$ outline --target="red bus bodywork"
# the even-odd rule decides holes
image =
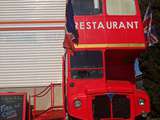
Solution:
[[[81,15],[79,16],[75,15],[75,20],[79,35],[79,44],[75,46],[75,52],[96,51],[100,51],[102,55],[102,67],[98,68],[89,68],[92,70],[99,70],[103,71],[101,78],[74,78],[71,74],[72,71],[81,71],[86,69],[84,68],[72,68],[71,57],[73,56],[67,52],[64,67],[63,65],[64,71],[64,102],[66,114],[68,117],[77,120],[135,120],[137,116],[145,115],[150,112],[150,107],[149,98],[147,94],[144,90],[140,90],[136,88],[134,68],[134,60],[144,51],[146,46],[145,41],[142,22],[138,2],[138,0],[135,0],[136,15],[108,15],[106,11],[107,4],[107,0],[102,0],[102,13],[97,15]],[[141,100],[143,99],[144,105],[140,105]],[[126,113],[120,112],[126,109]],[[124,116],[120,114],[129,114]],[[97,106],[101,106],[103,110],[102,109]],[[79,107],[75,107],[76,104]],[[106,106],[106,109],[102,106]],[[125,103],[127,107],[129,108],[125,107]],[[102,113],[98,112],[102,111]]]

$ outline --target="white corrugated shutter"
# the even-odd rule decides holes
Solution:
[[[60,19],[64,19],[65,1],[66,0],[0,0],[0,20],[8,20],[6,21],[15,20],[41,20]]]
[[[0,87],[17,87],[40,86],[45,86],[50,84],[51,82],[56,83],[61,83],[62,77],[62,62],[61,58],[64,52],[63,46],[64,34],[64,25],[65,13],[65,0],[0,0]],[[56,22],[60,20],[62,22]]]

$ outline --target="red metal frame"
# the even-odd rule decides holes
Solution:
[[[26,120],[26,108],[27,94],[26,93],[22,93],[8,92],[2,92],[1,91],[0,96],[2,95],[3,96],[22,96],[23,98],[23,107],[22,120]]]

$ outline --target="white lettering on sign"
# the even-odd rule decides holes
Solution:
[[[119,29],[123,30],[128,29],[138,29],[139,23],[138,25],[138,21],[129,21],[125,22],[121,21],[117,22],[118,21],[106,21],[105,23],[101,21],[97,22],[76,22],[76,28],[82,30],[86,29],[87,30],[95,29],[94,30],[98,29],[96,30],[105,29],[109,29],[107,30],[115,29]]]
[[[105,28],[102,22],[99,22],[99,24],[97,28],[98,29],[105,29]]]
[[[86,29],[91,29],[91,23],[90,22],[86,22]]]
[[[85,23],[83,22],[78,23],[80,24],[80,29],[85,29]]]

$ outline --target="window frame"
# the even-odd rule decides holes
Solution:
[[[102,3],[102,8],[100,9],[102,9],[101,13],[95,14],[83,14],[79,15],[75,14],[75,11],[74,14],[74,16],[80,16],[78,17],[85,16],[102,16],[103,15],[105,10],[105,5],[104,7],[105,3],[104,0],[100,0]],[[73,11],[74,11],[74,7],[73,7]],[[73,4],[72,2],[72,7],[73,5]],[[75,0],[71,0],[73,1]]]
[[[104,61],[104,52],[101,50],[78,50],[75,52],[88,51],[96,51],[101,52],[102,56],[102,67],[92,68],[72,68],[71,65],[71,56],[73,55],[69,54],[69,78],[72,80],[78,81],[78,80],[82,81],[91,80],[96,80],[103,79],[105,76],[105,71],[104,73],[105,69],[105,68],[104,64],[105,66]],[[102,72],[102,76],[99,78],[73,78],[72,75],[72,70],[77,70],[82,71],[80,70],[84,71],[82,70],[89,70],[87,71],[94,70],[101,70]]]

